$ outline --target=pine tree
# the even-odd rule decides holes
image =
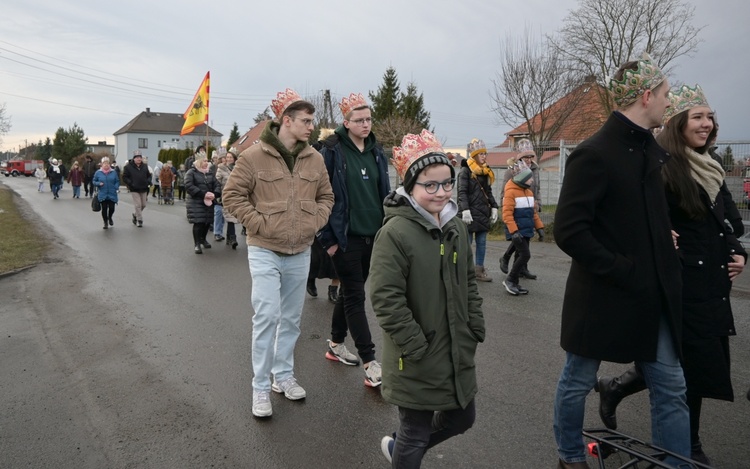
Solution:
[[[383,84],[378,88],[377,93],[369,92],[369,96],[372,104],[372,116],[375,121],[384,120],[389,117],[396,115],[401,102],[401,93],[396,70],[391,66],[386,71],[383,78]]]
[[[238,129],[238,125],[235,121],[229,135],[226,148],[228,150],[231,148],[233,143],[237,141],[240,137],[240,134]]]
[[[401,95],[401,100],[398,111],[399,115],[407,119],[415,121],[420,128],[429,129],[429,125],[430,113],[424,110],[423,95],[418,93],[416,85],[413,81],[407,85],[407,89],[406,93]]]
[[[272,119],[272,116],[270,115],[270,111],[269,107],[266,107],[263,112],[259,113],[253,120],[256,125],[263,121]]]
[[[733,152],[731,146],[727,146],[723,154],[722,160],[723,166],[726,171],[731,171],[734,167],[734,159]]]

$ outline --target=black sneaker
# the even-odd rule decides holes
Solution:
[[[135,214],[133,212],[132,217],[132,221],[133,225],[136,225],[137,223],[137,219]]]
[[[139,227],[143,227],[143,221],[139,220],[137,226]]]
[[[110,216],[110,218],[108,220],[109,225],[112,226],[114,225],[113,220]]]
[[[503,281],[503,285],[508,293],[514,296],[517,296],[521,294],[516,283],[515,283],[507,279]]]
[[[503,273],[508,274],[509,264],[509,259],[504,258],[506,257],[501,257],[500,262],[500,268]]]
[[[537,279],[537,275],[531,273],[528,269],[525,269],[520,272],[519,273],[519,277],[525,278],[530,280],[534,280]]]
[[[529,290],[524,288],[519,284],[517,282],[516,287],[517,291],[518,290],[521,295],[525,295],[529,293]]]

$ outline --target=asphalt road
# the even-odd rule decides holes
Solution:
[[[102,230],[100,214],[91,212],[88,199],[74,200],[68,184],[57,201],[48,193],[38,194],[34,178],[0,178],[21,196],[30,215],[47,229],[55,244],[44,265],[0,279],[0,398],[0,468],[387,468],[379,447],[380,438],[397,428],[397,410],[383,401],[378,391],[363,386],[363,371],[325,360],[325,339],[329,337],[331,305],[322,296],[306,299],[301,334],[296,351],[296,376],[309,395],[300,403],[273,395],[274,416],[264,422],[251,416],[250,340],[251,336],[250,282],[244,244],[235,251],[217,243],[201,256],[193,254],[191,232],[182,202],[161,207],[151,198],[140,230],[130,223],[132,204],[129,194],[121,192],[113,229]],[[486,265],[495,282],[480,285],[487,325],[487,341],[479,347],[477,361],[480,391],[477,397],[478,420],[472,430],[429,451],[423,468],[552,468],[557,459],[551,427],[554,390],[565,355],[559,347],[560,305],[570,260],[552,243],[533,243],[530,267],[540,279],[523,283],[532,292],[524,297],[509,297],[502,288],[498,260],[506,242],[489,242]],[[750,468],[750,403],[745,398],[750,379],[750,271],[739,278],[732,297],[738,336],[731,339],[736,402],[705,401],[702,428],[703,447],[718,468]],[[619,407],[620,431],[649,440],[649,408],[646,392],[630,398]],[[597,394],[589,396],[586,426],[601,427],[596,410]],[[602,371],[611,374],[624,370],[624,365],[602,364]],[[374,317],[370,317],[376,348],[382,339]],[[323,295],[327,282],[319,279],[318,288]]]

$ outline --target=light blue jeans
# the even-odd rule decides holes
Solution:
[[[222,235],[224,227],[225,220],[223,214],[223,206],[216,204],[218,205],[214,205],[214,211],[213,232],[215,236]]]
[[[686,402],[686,386],[683,372],[676,353],[666,321],[662,319],[660,323],[656,362],[635,362],[644,375],[649,392],[651,411],[653,444],[682,456],[690,457],[690,431],[689,412]],[[595,385],[600,360],[582,357],[568,352],[566,362],[559,379],[554,407],[554,432],[560,458],[568,463],[585,461],[585,445],[582,435],[586,397]],[[664,461],[678,467],[678,462],[668,458]]]
[[[269,250],[255,246],[248,246],[248,260],[252,283],[251,303],[254,310],[252,338],[252,363],[254,375],[252,383],[254,391],[270,391],[272,375],[278,382],[293,375],[295,345],[300,333],[300,325],[310,261],[310,248],[296,255],[283,256]]]
[[[476,238],[476,244],[475,265],[479,266],[483,266],[485,257],[486,247],[486,243],[488,232],[484,231],[479,232],[469,233],[469,240],[471,244],[472,238]]]

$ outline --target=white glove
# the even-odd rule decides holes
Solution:
[[[464,223],[469,224],[473,222],[473,219],[471,215],[470,210],[465,210],[463,211],[462,212],[462,219]]]
[[[491,210],[490,223],[493,224],[498,220],[498,209],[496,208],[492,208]]]

